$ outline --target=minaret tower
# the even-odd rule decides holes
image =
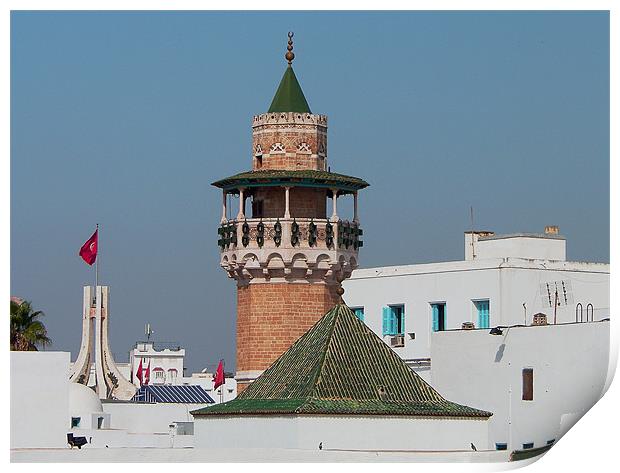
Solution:
[[[223,190],[221,223],[218,232],[222,266],[237,283],[237,379],[239,391],[243,390],[317,321],[339,301],[338,289],[342,280],[349,277],[358,264],[358,250],[362,245],[358,214],[358,191],[369,185],[362,179],[330,172],[327,162],[327,116],[312,113],[293,70],[293,33],[289,33],[286,58],[288,65],[268,112],[253,117],[252,170],[217,181],[212,184]],[[338,214],[337,202],[346,195],[353,198],[353,214],[347,220]],[[238,210],[227,209],[227,200],[230,195],[238,198]],[[248,199],[252,203],[247,213]]]

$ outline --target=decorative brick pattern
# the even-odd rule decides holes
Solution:
[[[265,370],[300,337],[340,300],[336,293],[337,285],[298,283],[265,283],[238,286],[237,307],[237,371],[241,372]],[[239,393],[245,386],[237,389]]]
[[[321,115],[284,113],[279,114],[265,114],[254,117],[252,151],[253,149],[253,170],[261,169],[266,170],[270,169],[291,170],[303,169],[326,170],[327,136],[327,118]]]

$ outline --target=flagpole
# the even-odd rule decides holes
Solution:
[[[99,235],[98,233],[99,225],[97,222],[96,226],[97,238],[97,254],[95,260],[95,294],[97,293],[98,281],[98,271],[99,251]]]

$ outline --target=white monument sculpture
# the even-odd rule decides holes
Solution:
[[[72,382],[88,385],[91,369],[91,359],[94,347],[95,381],[95,390],[100,399],[109,399],[128,400],[132,398],[136,391],[136,387],[126,379],[120,372],[114,361],[109,345],[108,331],[109,309],[109,286],[97,286],[93,297],[91,286],[84,286],[83,309],[83,325],[81,347],[70,377]]]

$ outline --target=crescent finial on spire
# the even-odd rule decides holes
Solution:
[[[288,38],[287,53],[285,54],[285,58],[288,62],[289,65],[291,65],[294,58],[295,58],[295,54],[292,52],[293,48],[293,42],[292,37],[293,39],[294,33],[292,32],[288,32]]]

